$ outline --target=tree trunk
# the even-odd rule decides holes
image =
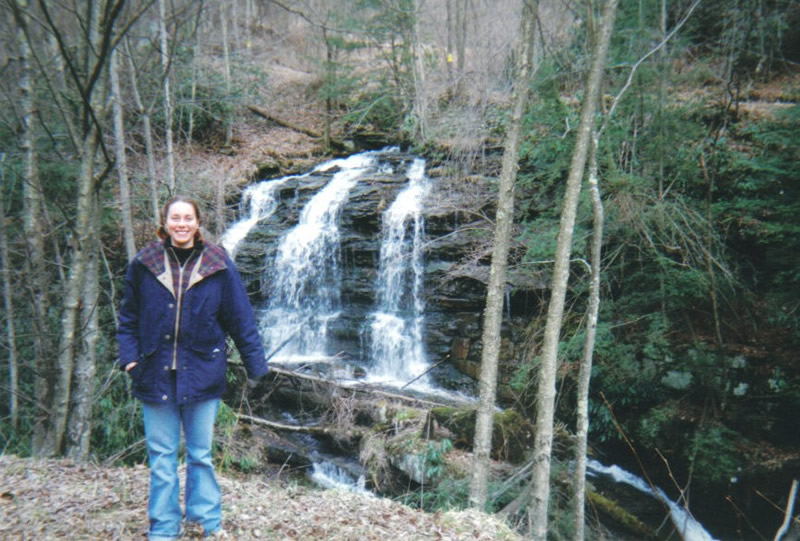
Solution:
[[[49,306],[49,291],[46,262],[44,230],[41,226],[43,219],[43,201],[37,162],[35,139],[35,123],[36,113],[31,64],[31,49],[28,41],[26,16],[18,2],[12,5],[18,29],[17,42],[19,49],[20,74],[19,85],[21,100],[21,118],[22,132],[20,138],[20,145],[23,156],[23,170],[22,177],[24,216],[23,228],[26,246],[25,271],[27,278],[26,283],[34,316],[33,326],[35,361],[35,394],[37,406],[32,444],[34,454],[39,454],[45,443],[48,419],[47,414],[52,394],[52,381],[49,376],[54,368],[54,356],[51,350],[48,318]]]
[[[161,61],[163,73],[162,81],[162,85],[165,115],[166,174],[170,194],[175,194],[176,190],[176,183],[174,161],[173,136],[172,132],[173,110],[170,83],[170,62],[168,44],[168,38],[166,26],[165,0],[158,0],[158,6],[159,14],[158,18],[159,24],[159,35],[161,51]]]
[[[470,506],[483,509],[487,500],[489,467],[496,393],[497,370],[501,341],[501,330],[507,261],[514,215],[514,190],[518,165],[518,152],[522,117],[527,100],[531,71],[536,4],[530,8],[526,5],[521,18],[520,38],[517,72],[513,93],[513,111],[506,138],[500,176],[492,256],[483,325],[481,371],[479,385],[479,402],[477,411],[473,455],[473,464],[470,488]]]
[[[587,314],[586,335],[582,359],[579,369],[576,405],[576,435],[575,466],[573,478],[574,510],[574,539],[580,541],[585,538],[585,481],[587,445],[589,422],[588,399],[600,301],[600,285],[604,220],[604,211],[598,183],[598,171],[597,156],[598,142],[596,134],[592,141],[589,163],[588,180],[593,212],[593,231],[591,245],[591,276]]]
[[[66,455],[78,461],[85,461],[89,456],[91,429],[91,415],[97,359],[97,344],[99,337],[98,321],[99,299],[99,264],[100,252],[98,232],[99,204],[97,193],[93,190],[91,215],[88,237],[89,241],[86,267],[81,295],[80,314],[80,335],[76,340],[74,346],[76,353],[72,379],[71,402],[68,420]]]
[[[15,314],[13,302],[9,260],[8,239],[5,227],[5,199],[4,195],[5,183],[4,166],[5,154],[1,154],[0,159],[0,273],[2,277],[6,326],[6,340],[8,344],[8,363],[9,417],[11,428],[16,430],[18,426],[19,413],[18,406],[19,380],[18,375],[19,371],[14,318]]]
[[[414,94],[413,108],[417,119],[417,129],[415,134],[417,143],[422,144],[427,140],[428,108],[425,83],[426,77],[424,59],[424,53],[420,37],[420,27],[419,0],[415,0],[414,13],[412,52],[413,56],[413,72]]]
[[[120,200],[124,238],[127,258],[129,262],[133,260],[136,254],[136,247],[133,227],[130,188],[127,164],[123,112],[118,70],[118,52],[114,51],[111,56],[110,63],[110,78],[112,98],[115,150],[116,166],[119,180]]]
[[[126,54],[129,61],[129,67],[131,82],[131,89],[137,109],[142,120],[142,126],[145,145],[145,149],[150,188],[151,207],[153,215],[153,224],[159,224],[159,218],[160,210],[158,192],[158,181],[156,176],[155,153],[153,142],[151,119],[151,107],[145,107],[138,89],[136,69],[127,40],[125,42]]]
[[[550,299],[541,358],[541,365],[538,379],[537,396],[536,431],[534,450],[533,490],[528,519],[532,538],[537,541],[546,539],[548,524],[548,504],[550,492],[550,474],[558,348],[568,280],[572,238],[579,195],[592,133],[594,129],[594,117],[600,91],[605,61],[613,28],[618,0],[607,0],[603,15],[599,37],[588,77],[579,126],[568,177],[557,242]]]
[[[97,240],[92,234],[94,183],[94,163],[98,140],[97,130],[91,129],[85,140],[81,162],[77,200],[77,214],[75,226],[75,236],[72,248],[73,255],[65,288],[61,319],[61,329],[56,370],[51,374],[55,381],[53,399],[51,405],[49,430],[43,451],[45,456],[61,455],[64,446],[71,400],[72,379],[77,345],[82,338],[81,334],[80,317],[82,294],[91,252]]]
[[[225,2],[221,2],[219,7],[220,11],[220,17],[222,37],[223,52],[224,78],[226,93],[226,99],[230,99],[231,93],[231,76],[228,29],[227,6]],[[229,106],[224,120],[225,128],[225,146],[230,146],[232,142],[232,110]]]

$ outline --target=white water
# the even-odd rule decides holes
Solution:
[[[691,514],[683,507],[674,502],[659,488],[653,489],[642,479],[616,465],[606,466],[592,459],[587,459],[587,473],[591,475],[603,474],[611,477],[614,481],[627,484],[646,494],[659,500],[666,504],[670,510],[671,520],[681,535],[684,541],[716,541]]]
[[[231,258],[235,257],[236,250],[240,241],[244,239],[252,228],[257,222],[270,216],[275,212],[277,205],[276,192],[288,179],[297,177],[285,177],[280,179],[265,181],[250,186],[243,191],[242,200],[244,205],[248,210],[247,217],[233,224],[225,231],[220,240],[220,244],[226,249]]]
[[[376,287],[377,309],[369,316],[369,359],[371,363],[368,379],[372,381],[387,381],[405,384],[417,378],[415,385],[428,387],[428,375],[422,375],[428,367],[422,339],[424,318],[422,243],[424,223],[421,211],[425,197],[429,191],[429,183],[425,173],[425,161],[416,158],[407,171],[409,182],[382,216],[382,237]]]
[[[275,359],[284,362],[327,356],[327,328],[330,321],[338,316],[340,308],[340,277],[339,260],[340,256],[338,219],[340,211],[360,176],[375,170],[376,156],[372,153],[362,153],[343,159],[330,161],[315,168],[314,172],[325,172],[337,167],[339,169],[325,187],[312,197],[303,210],[297,225],[282,237],[274,262],[267,262],[265,280],[271,283],[269,306],[261,321],[262,335],[272,351],[286,343]]]
[[[320,463],[312,463],[311,480],[317,484],[325,488],[368,494],[372,493],[365,488],[365,478],[362,474],[357,480],[342,469],[328,462]]]

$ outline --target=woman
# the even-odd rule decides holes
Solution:
[[[174,197],[161,208],[159,239],[145,246],[128,266],[124,295],[119,314],[119,366],[131,376],[134,395],[143,402],[144,427],[150,465],[149,540],[156,541],[175,539],[180,535],[182,514],[179,501],[178,454],[182,426],[184,431],[186,458],[185,515],[187,521],[201,524],[206,536],[225,537],[221,524],[221,492],[215,476],[211,454],[214,422],[226,381],[226,334],[233,338],[250,379],[260,379],[268,370],[262,344],[246,292],[235,267],[222,248],[203,241],[199,229],[201,217],[197,203],[185,197]]]

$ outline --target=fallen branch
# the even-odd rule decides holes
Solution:
[[[248,422],[268,427],[277,430],[313,434],[333,434],[338,432],[334,428],[322,426],[290,425],[267,420],[262,418],[252,416],[243,414],[237,414],[237,419]]]
[[[315,131],[298,126],[277,117],[268,111],[255,105],[248,105],[247,107],[253,112],[283,127],[285,127],[313,138],[319,139],[323,135]]]
[[[450,405],[458,400],[454,399],[449,401],[439,401],[404,395],[383,390],[379,387],[362,382],[355,382],[348,380],[344,383],[339,381],[297,372],[271,365],[269,369],[277,375],[289,378],[294,378],[320,384],[324,386],[332,386],[351,391],[355,393],[362,393],[406,403],[413,406],[422,407],[437,407]]]

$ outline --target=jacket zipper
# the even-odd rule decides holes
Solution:
[[[180,324],[182,313],[182,305],[183,289],[182,285],[185,266],[192,258],[194,254],[193,251],[183,264],[180,264],[176,254],[173,249],[172,254],[174,258],[179,264],[179,278],[176,299],[176,313],[173,336],[173,350],[172,369],[177,370],[178,335],[180,330]]]

